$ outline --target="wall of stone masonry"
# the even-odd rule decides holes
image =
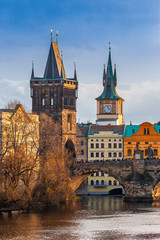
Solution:
[[[142,182],[132,181],[125,181],[125,185],[124,183],[125,189],[125,197],[128,201],[130,198],[131,202],[133,198],[135,200],[137,197],[137,200],[144,199],[144,200],[147,199],[145,200],[150,199],[152,199],[152,190],[153,188],[152,183],[148,182],[149,183],[144,182],[140,181]]]

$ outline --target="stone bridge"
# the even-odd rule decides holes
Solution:
[[[71,188],[75,191],[85,179],[93,173],[98,172],[102,172],[114,177],[118,180],[120,184],[124,187],[125,191],[125,200],[135,201],[138,200],[153,200],[160,201],[160,160],[154,159],[143,159],[141,160],[121,160],[117,161],[111,160],[113,161],[96,162],[76,163],[71,167],[72,175],[70,185]]]

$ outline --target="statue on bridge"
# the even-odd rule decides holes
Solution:
[[[143,159],[143,150],[140,150],[139,147],[139,142],[136,143],[136,148],[134,150],[134,159],[138,160],[139,159]]]
[[[154,152],[152,148],[152,145],[150,144],[148,148],[148,157],[150,158],[154,157],[155,153],[154,155]]]

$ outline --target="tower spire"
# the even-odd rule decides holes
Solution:
[[[32,61],[32,66],[31,79],[35,78],[34,77],[34,61]]]
[[[112,66],[111,53],[111,44],[109,41],[109,54],[107,68],[107,85],[110,85],[111,84],[111,80],[113,77],[113,70]]]

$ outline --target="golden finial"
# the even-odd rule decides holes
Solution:
[[[58,44],[58,29],[56,32],[56,41]]]
[[[52,34],[53,30],[51,28],[51,42],[52,40],[53,32]]]

